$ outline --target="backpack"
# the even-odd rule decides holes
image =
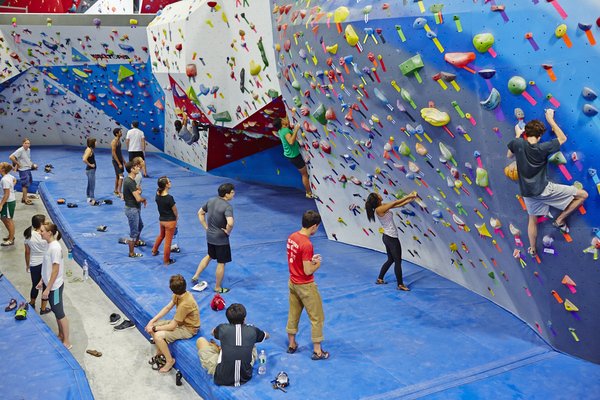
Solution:
[[[219,293],[216,293],[211,301],[210,305],[212,309],[212,310],[217,311],[223,310],[224,309],[226,305],[224,300],[220,295]]]

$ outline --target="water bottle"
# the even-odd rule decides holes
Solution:
[[[82,270],[83,268],[83,279],[86,280],[88,279],[89,275],[89,269],[87,259],[85,259],[83,265]]]
[[[261,350],[261,351],[258,357],[259,365],[258,370],[258,374],[261,375],[265,375],[266,373],[266,368],[267,356],[264,350]]]

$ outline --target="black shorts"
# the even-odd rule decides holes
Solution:
[[[299,170],[305,167],[306,165],[304,160],[301,154],[300,154],[293,158],[288,158],[293,165]]]
[[[222,263],[224,264],[232,261],[230,245],[229,244],[225,245],[215,245],[208,243],[208,254],[211,259],[216,259],[218,263]]]
[[[116,176],[123,176],[124,170],[121,166],[121,168],[119,167],[117,162],[116,162],[113,158],[112,163],[115,173]],[[122,167],[123,165],[123,162],[121,162]]]
[[[130,162],[134,160],[133,159],[137,157],[141,157],[144,161],[145,159],[144,152],[142,151],[131,151],[133,152],[128,152],[129,156],[129,160]]]
[[[63,304],[64,304],[63,299],[63,292],[64,284],[59,287],[59,288],[55,290],[51,290],[49,294],[49,302],[51,309],[55,316],[57,320],[63,319],[65,316]]]

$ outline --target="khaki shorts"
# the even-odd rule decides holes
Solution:
[[[202,367],[207,370],[210,375],[214,375],[216,367],[219,361],[219,357],[220,351],[216,346],[211,345],[206,348],[198,350],[198,354]],[[256,346],[254,346],[252,353],[252,358],[251,365],[255,365],[254,364],[258,357]]]
[[[539,196],[531,197],[522,197],[526,205],[528,214],[532,216],[544,216],[548,215],[550,206],[556,208],[562,211],[572,202],[578,190],[576,187],[549,182],[545,189]]]
[[[164,332],[165,336],[165,340],[167,343],[171,343],[177,340],[186,339],[193,337],[195,333],[186,328],[182,326],[179,326],[172,331],[158,331],[160,332]],[[156,321],[155,326],[160,326],[168,324],[172,321],[170,320],[161,320],[157,322]]]

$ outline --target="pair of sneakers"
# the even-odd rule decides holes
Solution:
[[[109,323],[114,326],[113,330],[118,331],[122,331],[134,328],[135,324],[127,319],[123,320],[121,316],[116,313],[114,313],[110,315],[109,319]]]

